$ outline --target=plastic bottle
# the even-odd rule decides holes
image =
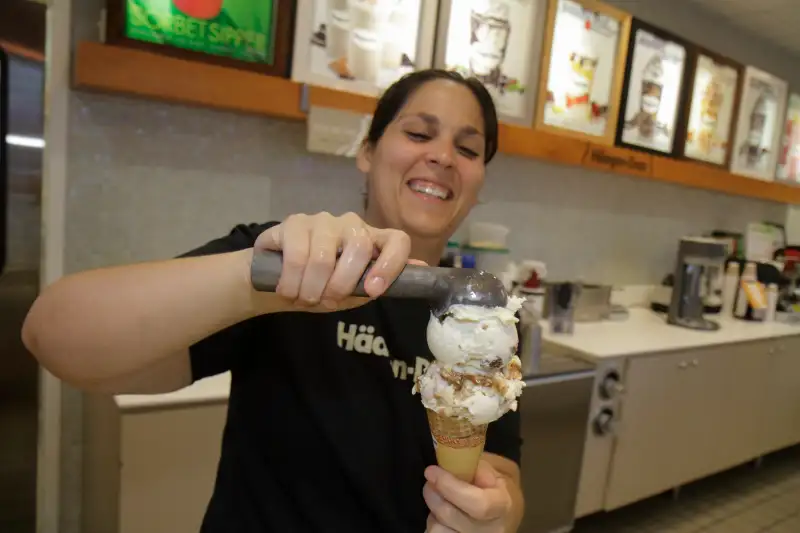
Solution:
[[[748,262],[745,267],[738,287],[738,291],[735,306],[734,315],[738,318],[745,318],[749,307],[749,304],[746,293],[743,286],[745,282],[752,281],[756,281],[756,265],[752,262]]]
[[[737,262],[732,262],[727,265],[723,280],[722,293],[722,301],[720,314],[724,317],[731,317],[733,314],[734,306],[736,301],[739,284],[739,266]]]

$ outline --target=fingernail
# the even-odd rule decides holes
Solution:
[[[372,278],[368,281],[369,287],[368,289],[370,293],[382,293],[386,286],[386,283],[383,277],[376,276]]]
[[[435,471],[431,468],[427,468],[424,472],[424,477],[425,475],[426,480],[432,483],[435,483],[436,479]]]
[[[320,302],[322,306],[329,310],[333,310],[337,309],[338,305],[336,301],[328,299],[324,299]]]

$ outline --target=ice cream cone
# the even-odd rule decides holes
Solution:
[[[466,482],[472,482],[484,447],[488,424],[478,425],[472,425],[469,421],[444,416],[428,409],[428,419],[431,432],[436,448],[437,461],[440,467]]]

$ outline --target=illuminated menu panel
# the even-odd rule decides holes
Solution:
[[[732,125],[734,120],[735,101],[739,78],[737,68],[720,63],[705,55],[699,53],[696,65],[684,152],[687,157],[720,165],[726,164],[728,156]]]
[[[499,114],[504,121],[521,122],[528,126],[532,122],[539,48],[543,35],[543,18],[546,5],[545,0],[445,0],[442,10],[448,19],[439,22],[447,24],[438,35],[444,42],[444,53],[437,49],[437,63],[443,68],[478,78],[492,95]]]
[[[125,0],[125,20],[124,33],[127,38],[154,44],[167,45],[183,49],[255,63],[273,64],[275,52],[275,31],[278,0]]]
[[[431,66],[432,46],[435,31],[436,3],[421,0],[299,0],[298,5],[292,75],[296,81],[324,86],[345,91],[375,96],[406,73]]]
[[[731,171],[748,177],[770,181],[774,179],[784,124],[785,101],[788,87],[785,82],[767,73],[753,67],[748,67],[745,75],[731,163]]]
[[[642,27],[634,28],[632,37],[634,44],[627,74],[627,95],[622,113],[621,136],[622,143],[664,153],[672,153],[681,99],[681,91],[686,60],[686,49],[682,44],[660,36]]]
[[[788,100],[786,118],[784,123],[783,140],[781,148],[778,157],[778,165],[776,175],[777,179],[794,182],[800,182],[800,95],[796,94],[791,94]]]
[[[609,107],[619,47],[621,24],[617,19],[584,7],[580,3],[569,0],[559,0],[557,4],[547,82],[547,99],[544,109],[544,121],[546,125],[575,131],[595,136],[602,136],[606,131]]]

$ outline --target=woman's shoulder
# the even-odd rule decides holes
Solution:
[[[216,238],[195,249],[180,255],[179,257],[194,257],[199,256],[233,252],[250,248],[254,246],[256,240],[261,233],[280,223],[276,221],[269,221],[271,222],[259,223],[239,224],[233,227],[227,235]]]

